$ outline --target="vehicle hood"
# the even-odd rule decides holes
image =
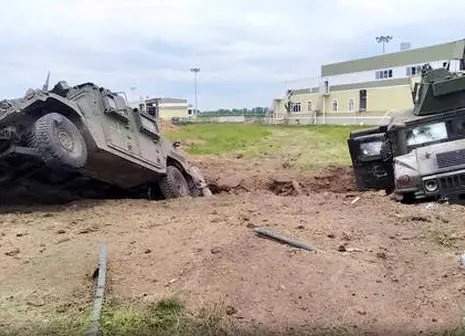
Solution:
[[[423,176],[431,174],[446,172],[453,170],[465,168],[465,139],[460,139],[462,140],[451,141],[418,148],[412,151],[416,159],[416,167],[419,173]]]
[[[1,100],[0,103],[0,123],[4,123],[11,119],[15,115],[25,113],[34,108],[50,100],[58,101],[64,104],[68,105],[75,110],[78,111],[77,106],[72,102],[54,93],[45,91],[35,90],[28,90],[25,96],[17,98]]]

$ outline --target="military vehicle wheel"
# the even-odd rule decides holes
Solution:
[[[167,168],[167,174],[159,181],[159,185],[161,190],[161,192],[166,199],[182,197],[189,196],[190,194],[188,183],[183,175],[181,171],[174,166],[169,165]]]
[[[406,193],[402,195],[401,203],[406,204],[414,204],[416,201],[415,194],[413,193]]]
[[[58,113],[49,113],[39,118],[34,124],[31,131],[31,144],[40,154],[47,166],[54,169],[75,169],[83,167],[87,160],[87,147],[84,138],[74,123],[66,117]]]

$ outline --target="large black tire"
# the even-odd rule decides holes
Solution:
[[[159,185],[162,195],[167,199],[177,198],[181,197],[185,197],[190,195],[189,185],[186,179],[183,175],[181,171],[174,166],[168,165],[166,175],[159,181]]]
[[[86,143],[81,133],[74,123],[66,117],[58,113],[48,113],[37,120],[32,127],[30,135],[31,146],[36,149],[47,166],[52,169],[57,170],[72,170],[81,168],[86,164],[88,153]]]
[[[416,203],[415,193],[405,193],[402,198],[401,201],[402,204],[412,204]]]

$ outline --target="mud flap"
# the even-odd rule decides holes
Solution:
[[[359,135],[348,139],[348,145],[356,180],[357,185],[360,190],[383,190],[392,191],[395,187],[393,166],[393,162],[389,143],[386,138],[385,133],[376,133],[374,134]]]

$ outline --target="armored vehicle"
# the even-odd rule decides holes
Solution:
[[[414,108],[394,114],[387,125],[353,131],[348,140],[348,144],[358,187],[362,190],[376,189],[385,190],[399,200],[408,203],[423,200],[438,200],[445,199],[455,203],[462,203],[465,199],[465,75],[460,72],[451,73],[445,68],[433,69],[427,64],[422,67],[421,80],[413,85],[412,96]]]
[[[83,197],[104,197],[120,195],[141,195],[156,199],[211,195],[198,168],[190,165],[179,146],[179,142],[172,143],[161,136],[154,111],[148,107],[147,111],[129,107],[124,95],[88,82],[71,87],[64,81],[60,81],[49,91],[48,80],[42,89],[28,89],[24,97],[0,101],[0,201],[7,202],[17,196],[24,200],[29,196],[38,201],[51,202],[65,201]]]

